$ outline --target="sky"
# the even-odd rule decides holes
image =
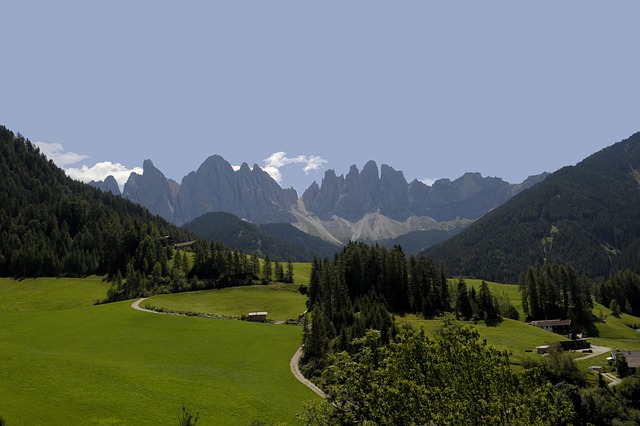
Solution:
[[[362,1],[108,1],[2,1],[0,33],[0,124],[38,144],[44,153],[77,180],[99,180],[112,173],[122,186],[132,170],[140,173],[144,159],[149,159],[168,177],[179,182],[212,155],[219,154],[236,167],[244,162],[266,169],[284,188],[294,187],[300,195],[315,179],[319,184],[328,168],[345,175],[354,163],[360,170],[369,159],[402,171],[407,181],[459,177],[470,171],[518,183],[530,176],[570,165],[640,130],[640,59],[637,26],[640,2],[562,1]]]

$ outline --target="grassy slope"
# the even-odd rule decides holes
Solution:
[[[282,321],[289,319],[297,319],[299,314],[305,311],[306,307],[305,302],[307,297],[300,294],[297,285],[285,284],[271,284],[266,286],[260,285],[194,292],[157,295],[150,297],[144,304],[170,311],[206,313],[237,317],[256,311],[267,311],[269,320]]]
[[[486,338],[488,343],[500,349],[510,351],[512,355],[512,360],[517,363],[527,357],[536,356],[525,351],[533,349],[537,346],[547,344],[565,339],[561,336],[526,325],[523,321],[524,316],[520,294],[517,285],[512,285],[489,282],[487,283],[493,295],[506,294],[509,298],[511,303],[520,313],[520,321],[505,319],[496,326],[488,326],[482,320],[475,325],[482,338]],[[609,347],[613,349],[628,350],[640,350],[640,334],[625,324],[635,324],[640,325],[640,318],[624,314],[619,318],[614,317],[609,309],[596,303],[593,312],[596,317],[603,319],[595,324],[599,332],[599,337],[590,337],[589,341],[592,345]],[[441,320],[421,320],[414,316],[400,317],[399,321],[408,323],[417,328],[423,327],[427,332],[432,332],[441,324]],[[587,368],[592,365],[606,365],[607,354],[578,362],[581,367]],[[478,289],[481,281],[468,279],[466,283]],[[454,284],[458,280],[451,280]],[[468,323],[474,325],[473,321]]]
[[[20,282],[0,279],[0,400],[0,413],[8,424],[175,424],[183,404],[193,412],[199,411],[201,424],[248,424],[254,419],[295,424],[295,414],[302,411],[302,401],[314,399],[315,395],[296,380],[289,371],[288,361],[301,341],[301,332],[298,327],[151,314],[132,310],[129,301],[92,307],[93,300],[103,296],[106,287],[99,279],[81,280],[27,280]]]
[[[497,325],[490,326],[481,321],[476,324],[472,322],[467,322],[467,324],[474,326],[478,331],[482,339],[486,339],[487,343],[501,350],[506,350],[510,352],[512,361],[518,363],[527,357],[534,356],[526,350],[532,350],[537,346],[565,340],[562,336],[551,333],[526,324],[524,322],[507,319],[505,319]],[[427,333],[433,333],[436,328],[442,324],[442,320],[423,320],[409,316],[398,320],[411,324],[415,328],[424,328]]]

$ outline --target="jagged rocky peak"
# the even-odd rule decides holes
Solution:
[[[249,174],[253,171],[252,170],[246,162],[243,162],[238,170],[241,174]],[[256,167],[257,167],[254,163],[254,171]]]
[[[105,192],[109,192],[116,195],[122,195],[118,184],[115,178],[111,174],[105,178],[105,181],[92,181],[88,184],[99,189]]]
[[[148,159],[143,162],[143,175],[132,172],[124,186],[123,196],[142,205],[147,208],[153,213],[158,215],[169,221],[173,221],[175,213],[175,201],[177,189],[174,185],[170,185],[170,182],[160,170],[156,168],[151,160]]]
[[[179,223],[186,223],[206,213],[217,211],[225,211],[254,223],[285,222],[291,222],[294,218],[290,211],[291,205],[296,203],[298,196],[294,188],[282,189],[274,179],[257,165],[251,169],[247,163],[243,163],[238,170],[234,171],[230,163],[217,154],[207,158],[197,171],[190,173],[183,179],[178,200],[179,204]]]
[[[378,172],[378,168],[376,162],[372,160],[369,160],[364,166],[361,173],[364,179],[378,180],[379,176]]]
[[[397,171],[385,164],[382,163],[380,177],[379,202],[379,207],[382,214],[397,220],[405,220],[411,213],[409,209],[408,184],[402,171]]]

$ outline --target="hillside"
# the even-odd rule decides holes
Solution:
[[[230,213],[224,212],[215,212],[205,214],[184,225],[183,228],[207,240],[222,242],[225,246],[248,253],[258,252],[260,256],[268,256],[273,260],[285,261],[289,260],[310,262],[315,257],[332,257],[340,247],[313,236],[307,234],[286,223],[256,225],[243,220]]]
[[[528,266],[546,261],[570,264],[580,272],[592,278],[607,277],[614,271],[628,269],[640,273],[640,219],[637,212],[640,201],[640,132],[590,156],[576,165],[562,168],[537,185],[523,192],[478,220],[458,235],[426,251],[435,262],[444,261],[449,274],[473,276],[495,281],[516,282],[520,273],[525,272]]]
[[[380,245],[388,248],[392,248],[397,245],[401,246],[404,252],[409,255],[413,254],[417,255],[428,248],[442,242],[447,240],[460,232],[463,228],[455,228],[451,230],[439,230],[417,231],[410,232],[395,238],[385,239],[378,242]]]
[[[0,126],[0,231],[0,276],[24,277],[29,276],[79,276],[124,273],[127,263],[137,254],[140,259],[149,250],[167,246],[167,235],[178,241],[191,238],[189,233],[150,213],[143,207],[70,178],[27,139]],[[145,249],[139,248],[146,239]]]

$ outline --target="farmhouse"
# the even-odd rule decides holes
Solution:
[[[555,319],[553,320],[545,320],[531,321],[529,324],[537,327],[547,331],[562,335],[568,338],[572,338],[572,334],[571,319],[560,320],[562,319]]]
[[[265,311],[263,312],[250,312],[248,315],[247,319],[248,321],[257,322],[266,322],[267,320],[267,312]]]
[[[592,346],[588,342],[586,338],[581,339],[577,339],[564,341],[560,341],[559,343],[561,347],[564,351],[576,351],[589,349]]]
[[[626,361],[629,368],[635,371],[640,367],[640,351],[636,350],[632,351],[628,350],[621,351],[617,350],[618,351],[611,351],[611,357],[607,358],[608,361],[611,362],[615,360],[616,354],[620,353],[624,356]]]

